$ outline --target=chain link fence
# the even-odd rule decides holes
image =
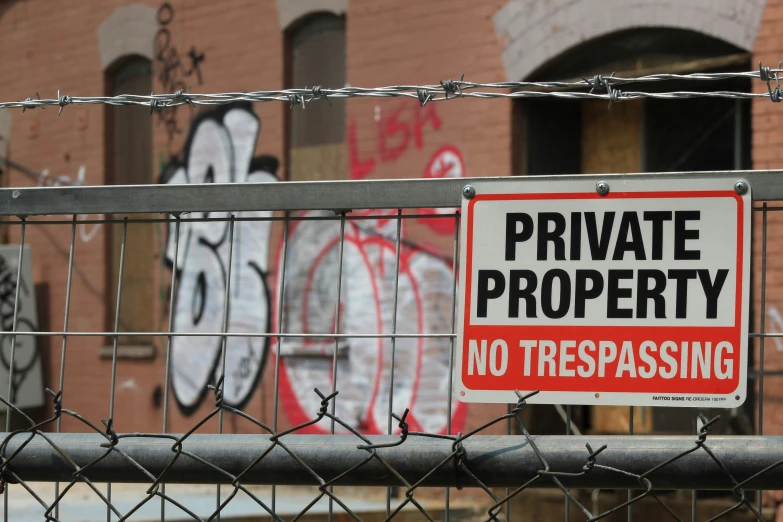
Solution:
[[[583,435],[574,432],[570,407],[564,410],[564,435],[532,435],[526,401],[537,391],[521,391],[505,414],[476,416],[480,421],[456,422],[461,406],[452,395],[457,284],[459,211],[465,179],[428,180],[91,187],[22,188],[0,190],[0,212],[20,244],[11,331],[7,353],[11,375],[7,392],[0,400],[7,410],[6,433],[0,435],[0,488],[5,494],[4,519],[78,520],[64,506],[77,495],[105,507],[105,520],[150,519],[161,519],[356,520],[527,520],[529,505],[516,502],[534,488],[547,488],[561,494],[566,520],[632,519],[635,508],[659,519],[684,520],[688,515],[671,506],[672,490],[692,491],[691,518],[696,520],[698,490],[721,491],[722,504],[700,520],[763,520],[760,491],[783,486],[783,437],[709,435],[717,419],[700,417],[693,436]],[[56,238],[69,246],[62,331],[18,331],[20,281],[26,244],[41,229],[57,230]],[[116,229],[119,248],[111,332],[71,329],[73,320],[85,311],[74,308],[73,293],[81,282],[73,273],[79,262],[76,224],[93,223]],[[128,230],[152,224],[168,228],[167,244],[158,253],[169,260],[173,269],[160,275],[168,284],[163,310],[169,324],[161,331],[138,331],[124,327],[123,295],[134,289],[126,277],[133,248]],[[149,423],[135,417],[142,404],[116,409],[123,339],[158,338],[166,350],[160,431],[148,432]],[[59,383],[47,390],[50,416],[39,420],[13,404],[13,374],[20,360],[16,345],[28,336],[60,345]],[[66,364],[86,339],[110,339],[111,359],[107,417],[99,420],[68,407],[78,395],[98,393],[86,368],[71,369],[78,382],[66,382]],[[709,173],[732,181],[740,175],[751,183],[757,214],[762,293],[766,287],[767,219],[783,196],[783,185],[775,172]],[[271,408],[257,413],[240,378],[254,352],[262,360],[270,356],[263,379],[271,379]],[[274,283],[261,322],[253,320],[261,301],[237,321],[237,296],[253,282],[248,269]],[[454,229],[452,246],[423,247],[405,229],[436,221]],[[763,340],[777,335],[764,332],[764,322],[751,334],[762,350],[757,380],[759,434],[763,412]],[[217,491],[194,501],[171,493],[177,484],[213,484]],[[215,346],[206,368],[192,362],[187,353],[205,349],[197,341],[207,339]],[[471,490],[468,515],[451,504],[456,490]],[[246,254],[253,247],[277,262],[253,267]],[[132,502],[117,492],[127,484],[143,485]],[[363,507],[375,491],[381,492],[377,517]],[[410,312],[435,305],[435,323]],[[280,404],[295,401],[303,413],[282,415]],[[441,377],[426,372],[438,358],[447,370]],[[194,400],[192,379],[205,382],[203,396]],[[169,433],[175,415],[191,429]],[[171,411],[169,403],[192,409],[189,417]],[[250,506],[241,518],[231,509],[238,501]],[[649,177],[667,176],[674,185],[684,174],[644,174]],[[597,496],[601,490],[623,491],[623,496]],[[372,411],[354,411],[369,400]],[[308,310],[309,318],[295,316],[298,309]],[[292,487],[301,493],[292,505]],[[372,289],[375,301],[361,298]],[[215,300],[214,285],[224,289]],[[622,179],[594,178],[620,184]]]
[[[452,394],[460,217],[463,179],[304,183],[277,183],[263,173],[250,184],[190,184],[176,172],[163,186],[19,188],[0,190],[0,214],[10,238],[20,244],[16,268],[3,276],[0,309],[4,327],[0,355],[8,373],[8,389],[0,392],[6,413],[5,433],[0,434],[0,488],[4,495],[4,520],[330,520],[537,520],[558,501],[566,520],[763,520],[771,515],[762,508],[762,490],[783,489],[783,438],[763,435],[765,375],[781,375],[764,369],[765,340],[783,337],[767,331],[767,247],[775,242],[767,227],[783,197],[783,186],[775,172],[710,172],[733,182],[739,175],[750,182],[756,209],[754,253],[760,313],[752,328],[751,372],[756,436],[712,435],[718,419],[690,409],[678,410],[693,419],[693,435],[666,436],[634,435],[634,407],[628,413],[629,435],[581,435],[570,406],[554,406],[564,422],[563,435],[535,434],[537,411],[525,401],[537,392],[524,389],[506,411],[472,405],[469,416]],[[0,102],[0,109],[62,109],[76,104],[150,107],[150,112],[186,104],[211,106],[242,102],[285,102],[294,108],[341,98],[412,98],[422,105],[459,98],[540,98],[605,100],[718,98],[783,100],[777,69],[759,65],[759,71],[619,78],[609,74],[579,81],[475,83],[459,79],[429,85],[292,89],[238,93],[196,94],[182,90],[167,94],[40,98]],[[62,330],[23,328],[20,294],[26,245],[45,238],[63,257],[44,262],[47,271],[64,270]],[[33,339],[48,349],[51,362],[47,407],[35,413],[18,406],[18,384],[34,355],[23,342]],[[702,91],[649,92],[626,89],[629,84],[675,80],[710,82],[742,78],[760,79],[766,92]],[[149,345],[164,352],[163,386],[153,394],[155,407],[117,398],[125,389],[145,386],[149,370],[136,364]],[[138,268],[134,254],[152,247],[161,266]],[[102,342],[106,364],[87,364],[80,354]],[[103,229],[107,250],[102,256],[83,244]],[[79,184],[29,172],[39,185]],[[90,315],[106,315],[107,331],[87,327]],[[112,265],[103,289],[94,286],[94,273]],[[158,329],[138,317],[148,313],[167,319]],[[427,230],[452,240],[428,243]],[[89,235],[76,234],[77,227],[93,226]],[[673,184],[687,175],[667,174]],[[157,300],[147,281],[159,285]],[[0,163],[25,171],[2,157]]]

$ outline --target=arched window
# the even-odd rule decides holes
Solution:
[[[152,130],[154,122],[146,107],[126,106],[120,107],[106,106],[105,112],[106,132],[105,162],[107,184],[128,185],[152,183],[154,179],[152,153]],[[131,332],[154,331],[154,311],[153,270],[155,265],[154,250],[154,228],[152,224],[130,224],[127,230],[120,319],[120,330]],[[134,94],[149,95],[152,90],[151,61],[145,57],[133,56],[122,59],[107,70],[106,77],[106,95]],[[111,226],[107,239],[109,265],[107,287],[112,290],[107,301],[107,331],[113,331],[117,295],[122,228],[120,223]],[[119,355],[137,358],[153,354],[152,339],[126,336],[118,338],[122,349]],[[111,351],[103,350],[110,355]]]
[[[622,101],[613,105],[610,111],[604,101],[565,101],[540,98],[514,101],[513,134],[513,166],[515,174],[564,174],[610,172],[723,170],[748,168],[749,164],[749,103],[713,99],[672,102],[653,100]],[[664,28],[647,28],[622,31],[588,41],[556,57],[537,69],[526,80],[571,80],[614,72],[619,76],[628,77],[660,72],[719,72],[750,69],[749,55],[731,44],[692,31]],[[643,90],[692,90],[703,88],[692,83],[671,81],[657,84],[644,84]],[[721,83],[721,89],[749,92],[750,80],[744,79]]]
[[[106,106],[110,116],[107,120],[108,125],[107,132],[111,134],[110,150],[107,152],[110,159],[110,183],[122,185],[151,183],[153,179],[151,170],[152,146],[152,129],[153,121],[150,117],[149,110],[143,107],[120,107]],[[151,63],[147,58],[135,56],[123,60],[116,66],[112,68],[107,76],[107,91],[109,96],[128,94],[149,95],[152,90]]]
[[[345,99],[317,100],[305,109],[295,108],[290,112],[288,135],[289,145],[289,179],[296,180],[332,179],[346,177],[345,144]],[[287,35],[288,44],[287,61],[287,83],[289,87],[301,88],[319,86],[323,88],[339,88],[346,84],[345,18],[331,14],[316,14],[290,28]]]

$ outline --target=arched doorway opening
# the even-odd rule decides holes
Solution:
[[[724,170],[747,168],[750,164],[750,106],[748,102],[719,99],[692,99],[680,101],[638,100],[617,103],[609,111],[604,101],[568,101],[539,98],[514,100],[512,169],[516,175],[617,172]],[[729,43],[692,31],[678,29],[646,28],[621,31],[586,42],[552,59],[531,74],[529,80],[576,80],[614,72],[619,76],[638,76],[660,72],[715,72],[751,69],[749,53]],[[717,89],[750,91],[750,79],[720,81],[709,84],[684,81],[670,81],[624,87],[647,91]]]
[[[618,102],[609,109],[606,101],[531,98],[513,100],[512,162],[514,175],[536,175],[737,170],[751,168],[750,102],[743,100],[697,98],[673,101],[648,99]],[[665,28],[643,28],[622,31],[591,40],[569,50],[546,62],[525,79],[531,81],[573,81],[613,73],[620,77],[636,77],[657,73],[721,72],[752,69],[750,54],[738,47],[695,31]],[[672,408],[637,409],[634,415],[635,432],[688,433],[694,428],[693,412]],[[572,407],[573,418],[578,429],[601,433],[627,433],[630,422],[628,407]],[[712,90],[751,91],[750,78],[706,83],[683,80],[629,85],[619,89],[651,92]],[[750,396],[743,410],[724,416],[716,431],[746,434],[752,426],[754,402]],[[550,407],[534,407],[535,431],[539,433],[560,433],[563,429],[563,411],[559,414]]]

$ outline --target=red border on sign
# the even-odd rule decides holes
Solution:
[[[630,192],[611,193],[603,196],[593,193],[489,194],[476,196],[468,203],[466,253],[473,251],[473,232],[474,204],[484,201],[557,200],[716,198],[733,198],[737,203],[737,223],[735,312],[734,327],[615,326],[611,338],[631,341],[636,346],[647,339],[659,344],[672,337],[672,329],[677,331],[677,340],[711,342],[730,339],[736,348],[731,355],[734,371],[731,379],[702,381],[680,377],[678,368],[676,377],[665,381],[660,378],[634,378],[632,392],[626,379],[625,384],[615,379],[582,378],[577,375],[570,377],[538,377],[534,369],[527,377],[511,371],[500,377],[467,375],[468,356],[463,355],[461,373],[463,386],[470,390],[492,390],[539,389],[543,392],[593,392],[730,394],[740,386],[742,355],[742,303],[744,223],[744,199],[733,191],[714,191]],[[465,299],[461,353],[467,354],[469,339],[500,339],[518,336],[520,326],[498,325],[470,325],[472,274],[472,258],[468,253],[465,260]],[[606,326],[525,325],[525,337],[529,339],[545,339],[557,342],[566,339],[592,340],[597,344],[605,336]],[[508,368],[517,368],[522,364],[521,349],[509,350]],[[606,372],[614,371],[618,364],[616,360],[605,368]],[[533,349],[530,364],[533,369],[538,361]],[[589,390],[584,386],[585,379],[589,379]],[[692,371],[689,366],[687,374]]]

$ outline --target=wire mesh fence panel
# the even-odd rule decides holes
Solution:
[[[466,179],[445,179],[310,183],[193,184],[177,183],[155,186],[21,188],[0,190],[0,211],[14,251],[1,266],[3,328],[2,355],[9,388],[1,391],[6,433],[0,435],[0,486],[4,493],[4,519],[208,520],[253,518],[263,520],[619,520],[741,520],[770,518],[761,491],[783,489],[783,438],[763,434],[765,380],[779,378],[776,356],[781,318],[767,302],[768,273],[776,273],[774,249],[783,184],[776,172],[711,172],[716,179],[750,181],[754,202],[754,286],[748,407],[708,417],[715,410],[680,410],[688,423],[679,435],[654,436],[645,428],[648,414],[632,407],[627,417],[629,435],[609,435],[586,429],[578,407],[527,404],[537,391],[520,391],[514,404],[467,406],[453,394],[458,284],[460,212]],[[46,405],[33,410],[19,400],[36,358],[44,365]],[[33,324],[26,299],[33,292],[51,312]],[[536,432],[544,408],[557,419],[557,427]],[[635,176],[676,181],[684,174],[641,174]],[[621,184],[611,176],[579,178]],[[86,242],[81,226],[98,228]],[[730,426],[719,435],[709,432],[727,421]]]

